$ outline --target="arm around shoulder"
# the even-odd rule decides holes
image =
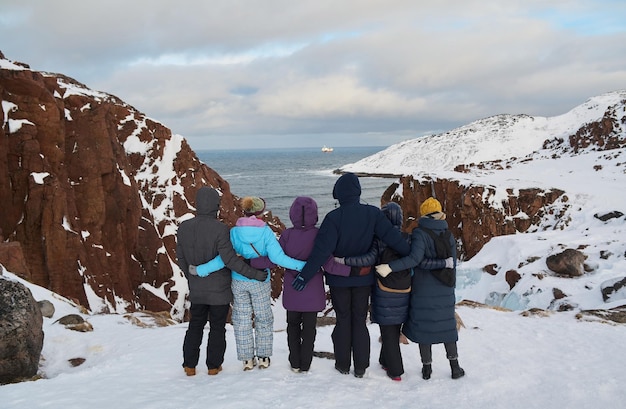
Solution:
[[[285,254],[274,234],[268,226],[267,230],[270,232],[265,234],[265,242],[267,254],[269,258],[273,263],[286,268],[297,271],[301,271],[306,262],[298,260],[291,257]]]
[[[248,278],[263,281],[267,278],[268,272],[259,270],[253,268],[237,255],[230,240],[230,235],[227,227],[225,226],[224,232],[220,232],[218,240],[218,251],[226,267]]]

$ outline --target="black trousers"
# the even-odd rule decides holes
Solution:
[[[382,345],[379,358],[379,362],[387,371],[388,376],[392,377],[401,376],[404,372],[399,340],[400,336],[401,324],[395,325],[379,325],[380,329]]]
[[[420,355],[422,364],[432,364],[432,344],[419,344]],[[450,342],[448,343],[444,343],[444,347],[446,352],[447,359],[451,360],[458,359],[457,342]]]
[[[292,368],[298,368],[302,371],[309,371],[313,356],[314,344],[316,336],[316,332],[317,312],[303,312],[287,311],[286,315],[287,323],[287,337],[289,352],[289,361]]]
[[[330,287],[331,298],[336,315],[336,324],[332,334],[335,357],[335,366],[347,371],[351,365],[351,355],[353,359],[355,371],[363,371],[370,366],[370,337],[366,322],[368,311],[371,286],[362,286],[360,287]]]
[[[183,367],[195,368],[198,364],[204,329],[208,320],[210,323],[210,327],[208,341],[207,345],[206,362],[208,369],[214,369],[219,367],[223,363],[226,347],[225,326],[229,309],[229,305],[216,305],[196,304],[192,303],[190,309],[190,319],[184,340],[183,347]]]

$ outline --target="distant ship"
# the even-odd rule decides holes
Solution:
[[[328,152],[333,152],[333,148],[332,147],[328,147],[325,145],[324,145],[321,150],[323,152],[330,153]]]

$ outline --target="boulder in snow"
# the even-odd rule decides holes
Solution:
[[[43,343],[44,335],[42,327],[43,320],[40,308],[27,287],[20,283],[0,276],[0,384],[12,383],[31,378],[37,374]]]
[[[546,261],[546,264],[548,268],[559,276],[572,277],[582,276],[585,270],[584,263],[587,257],[583,253],[578,250],[572,249],[567,249],[560,253],[549,256]]]

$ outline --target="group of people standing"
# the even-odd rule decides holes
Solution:
[[[204,328],[208,319],[210,326],[206,362],[210,376],[221,372],[226,345],[225,326],[230,303],[238,357],[246,370],[269,367],[273,341],[273,316],[271,308],[270,268],[278,264],[286,269],[283,281],[283,305],[287,312],[288,359],[293,372],[308,372],[312,361],[317,315],[326,305],[325,279],[329,289],[336,320],[332,336],[336,370],[343,374],[352,373],[360,379],[370,365],[370,338],[367,322],[371,299],[371,320],[380,326],[382,344],[379,362],[392,380],[399,381],[404,371],[399,342],[401,333],[419,345],[423,379],[430,379],[433,343],[444,343],[454,379],[465,375],[459,365],[456,344],[458,337],[454,308],[455,302],[454,287],[443,285],[430,271],[455,266],[455,253],[445,259],[438,256],[432,238],[418,227],[409,235],[401,233],[403,217],[401,207],[391,202],[380,208],[360,203],[361,187],[357,176],[347,172],[334,183],[333,196],[340,206],[327,214],[318,228],[318,209],[314,199],[304,196],[296,197],[288,213],[293,226],[283,231],[279,240],[259,216],[265,211],[265,201],[257,197],[242,198],[244,214],[231,229],[217,219],[220,197],[216,190],[207,187],[199,189],[196,200],[196,217],[180,223],[177,238],[178,264],[189,281],[190,319],[183,346],[183,367],[187,376],[195,375]],[[436,232],[448,230],[440,202],[430,197],[422,204],[419,225]]]

